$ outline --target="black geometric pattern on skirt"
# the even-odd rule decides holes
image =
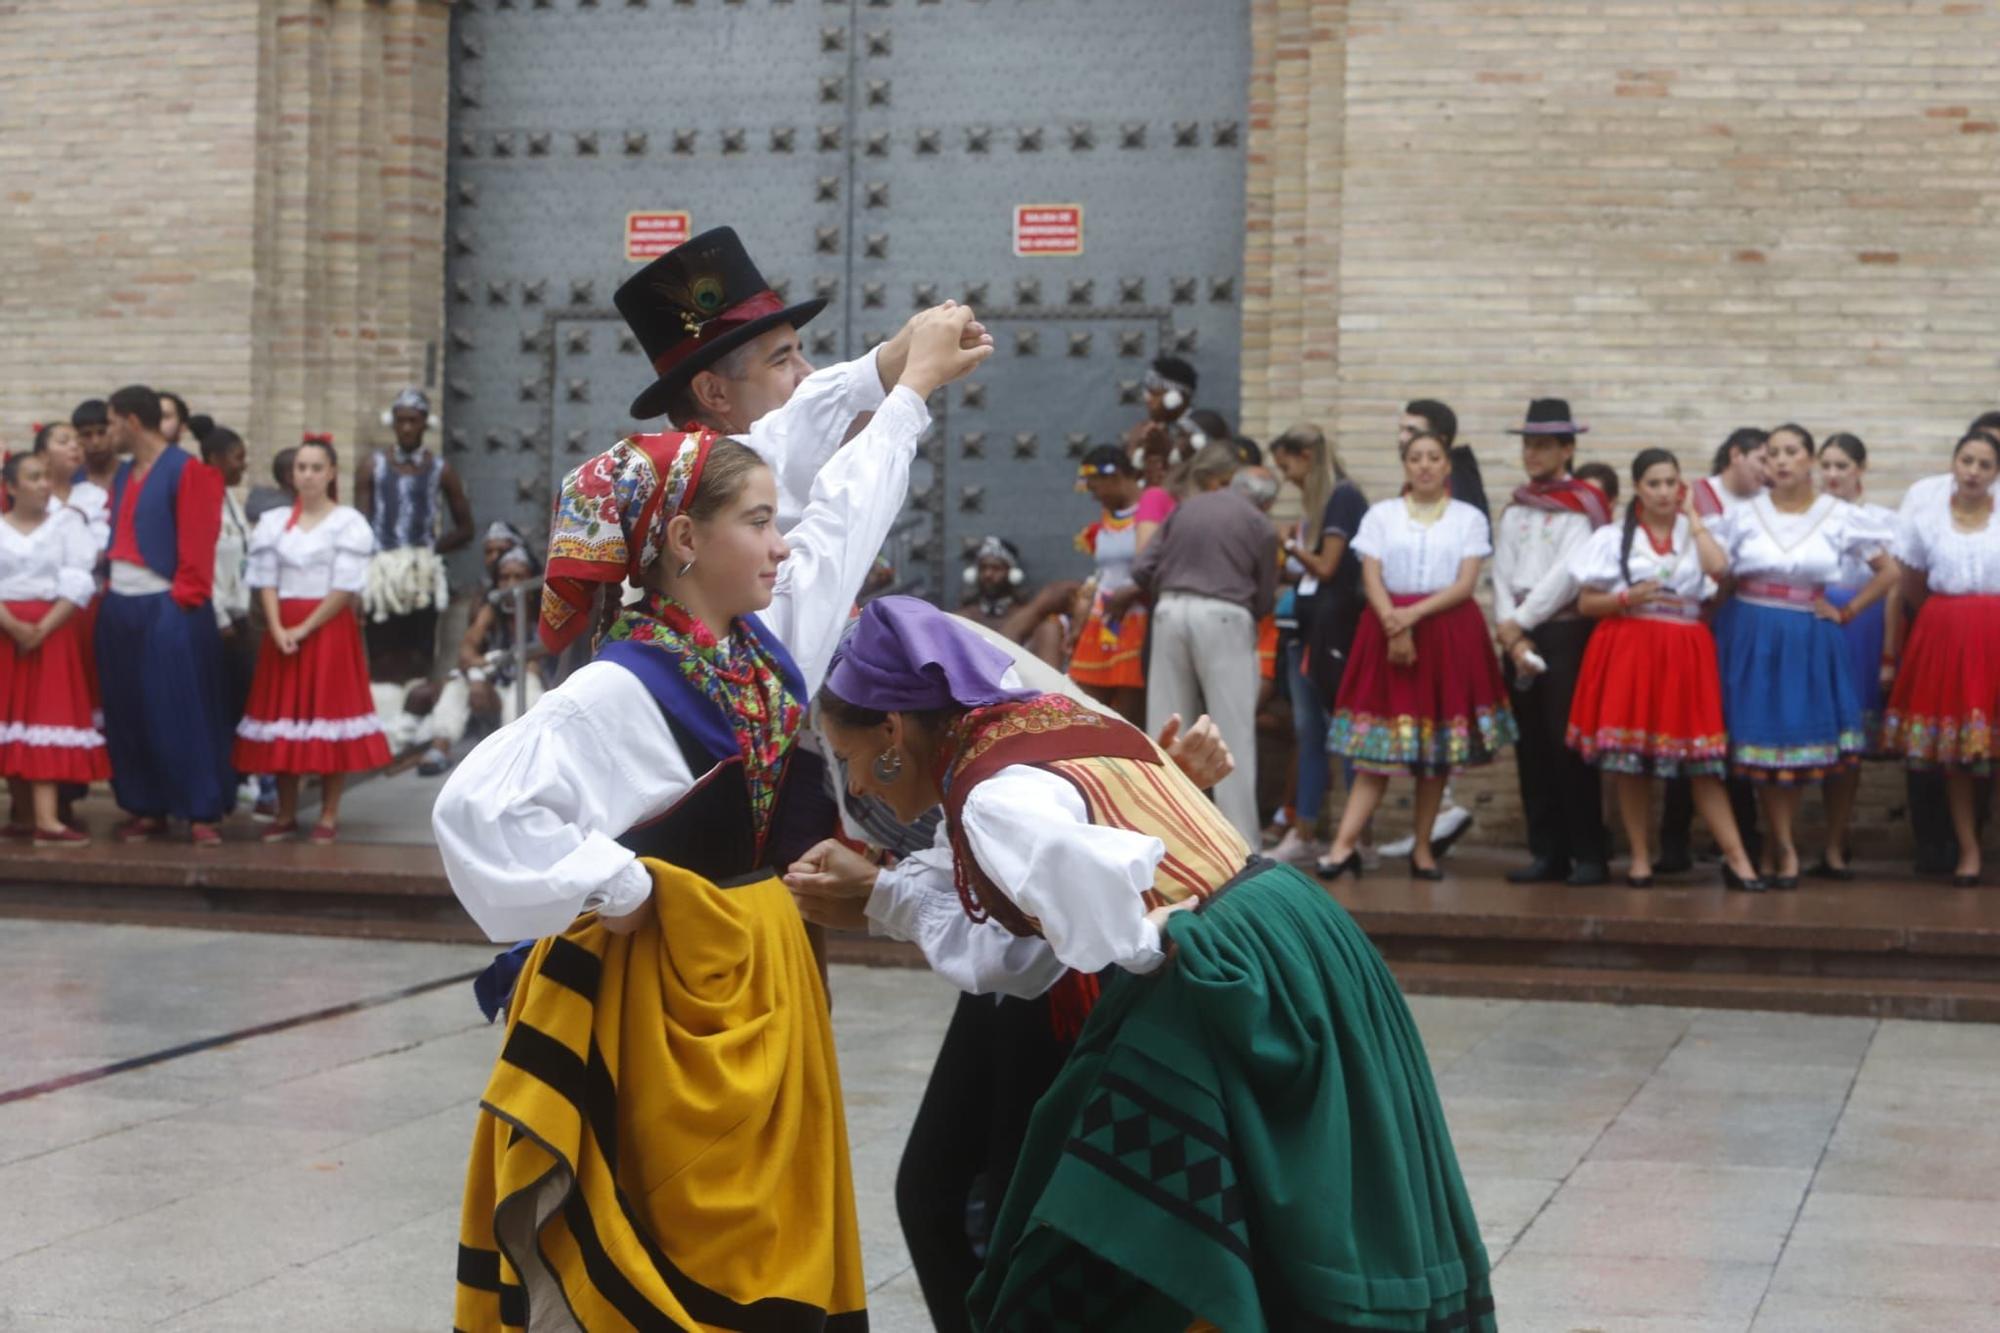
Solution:
[[[1081,1114],[1078,1134],[1065,1145],[1065,1151],[1193,1226],[1248,1264],[1251,1252],[1243,1193],[1227,1135],[1120,1075],[1106,1073]]]
[[[1000,1333],[1045,1333],[1052,1329],[1101,1329],[1112,1325],[1139,1301],[1153,1295],[1151,1289],[1125,1271],[1109,1263],[1079,1244],[1067,1243],[1056,1248],[1045,1263],[1024,1281],[1010,1281],[1012,1293],[1008,1302],[997,1309],[987,1327]]]

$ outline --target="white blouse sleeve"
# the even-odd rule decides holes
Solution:
[[[1358,555],[1365,558],[1383,559],[1391,535],[1387,529],[1388,521],[1377,504],[1366,512],[1351,544],[1351,549]]]
[[[1462,561],[1467,558],[1486,559],[1493,554],[1491,526],[1476,508],[1462,501],[1453,500],[1449,507],[1458,531],[1454,534],[1458,550],[1457,560]],[[1456,569],[1451,572],[1456,576]]]
[[[934,971],[962,991],[975,994],[995,993],[1033,999],[1047,991],[1066,969],[1045,938],[1015,936],[995,920],[976,922],[967,915],[957,895],[953,877],[953,857],[944,825],[940,823],[935,844],[880,872],[866,909],[873,931],[918,945]]]
[[[741,439],[773,469],[778,491],[777,522],[781,533],[789,531],[803,515],[814,477],[842,443],[849,426],[858,415],[879,409],[887,393],[881,385],[876,348],[859,359],[819,369],[800,384],[786,404],[756,421]]]
[[[253,589],[279,587],[279,563],[277,547],[288,520],[288,510],[278,509],[264,513],[250,536],[245,569],[245,585]]]
[[[772,604],[761,617],[791,653],[800,670],[808,697],[818,690],[855,600],[878,552],[902,506],[918,438],[931,421],[927,406],[912,390],[900,386],[886,398],[868,426],[850,444],[836,450],[812,482],[810,499],[798,524],[786,536],[792,552],[780,567]]]
[[[961,813],[968,844],[987,877],[1025,913],[1038,921],[1051,950],[1067,967],[1093,973],[1112,963],[1137,974],[1153,971],[1163,959],[1159,931],[1146,917],[1144,894],[1152,888],[1165,847],[1159,839],[1125,830],[1090,824],[1083,799],[1065,779],[1030,766],[1012,765],[983,781],[968,795]]]
[[[1619,567],[1619,555],[1622,538],[1622,527],[1614,525],[1597,530],[1572,552],[1564,563],[1570,576],[1579,587],[1599,591],[1609,591],[1624,585],[1624,580]]]
[[[1888,511],[1853,503],[1843,504],[1842,527],[1835,543],[1840,555],[1865,560],[1890,552],[1896,537],[1894,518]]]
[[[97,555],[88,523],[78,511],[66,509],[57,512],[53,520],[60,524],[57,533],[57,596],[81,608],[88,608],[96,592],[94,569]]]
[[[586,910],[620,917],[642,905],[652,889],[651,878],[634,854],[615,839],[668,807],[693,785],[689,768],[650,693],[636,677],[618,665],[599,662],[584,666],[517,720],[486,739],[457,766],[438,795],[433,814],[433,830],[453,890],[474,920],[494,941],[509,942],[559,933]]]
[[[335,518],[339,525],[332,532],[332,564],[330,590],[359,594],[366,589],[370,558],[375,550],[374,533],[367,520],[355,509],[343,508]]]

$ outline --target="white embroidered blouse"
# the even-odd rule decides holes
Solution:
[[[1493,554],[1488,522],[1473,506],[1457,500],[1448,500],[1438,520],[1425,526],[1412,519],[1402,496],[1372,504],[1363,519],[1351,548],[1359,556],[1379,560],[1385,589],[1393,595],[1425,595],[1448,587],[1457,578],[1461,562],[1468,557],[1484,558]]]
[[[293,524],[291,508],[274,509],[262,515],[250,539],[245,582],[250,589],[274,588],[281,599],[323,599],[335,590],[358,594],[366,588],[369,559],[375,549],[375,537],[367,518],[351,506],[337,506],[311,528]]]
[[[45,519],[31,532],[23,534],[11,523],[0,520],[0,601],[69,601],[79,607],[87,607],[96,591],[93,573],[97,553],[82,515],[66,507],[52,505]]]

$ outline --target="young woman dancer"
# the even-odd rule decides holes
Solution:
[[[1407,491],[1368,509],[1352,547],[1362,558],[1363,587],[1370,611],[1361,617],[1329,730],[1328,749],[1353,761],[1356,773],[1329,856],[1316,867],[1323,879],[1361,871],[1359,842],[1394,773],[1407,771],[1416,778],[1414,837],[1409,864],[1414,879],[1442,879],[1429,838],[1451,771],[1489,763],[1517,734],[1490,637],[1473,595],[1483,562],[1492,553],[1488,523],[1478,511],[1448,494],[1449,455],[1441,438],[1421,432],[1402,445]]]
[[[53,504],[53,484],[46,454],[29,453],[8,458],[3,478],[14,505],[0,520],[0,772],[8,781],[12,808],[8,836],[32,839],[37,846],[65,848],[89,844],[89,836],[64,824],[58,808],[59,784],[85,784],[110,776],[105,741],[95,722],[87,665],[91,647],[81,634],[83,612],[95,594],[93,571],[97,556],[86,522],[77,511]]]
[[[1634,492],[1621,525],[1597,530],[1570,556],[1570,572],[1581,587],[1577,609],[1598,623],[1588,643],[1571,708],[1568,745],[1616,781],[1620,813],[1630,847],[1629,886],[1652,885],[1651,786],[1654,779],[1690,778],[1694,802],[1722,850],[1729,887],[1759,892],[1764,886],[1743,845],[1723,784],[1728,748],[1714,639],[1701,618],[1701,605],[1728,567],[1726,554],[1697,513],[1673,453],[1649,447],[1632,464]]]
[[[365,646],[354,607],[365,586],[376,539],[365,515],[337,502],[337,458],[333,445],[322,437],[308,437],[294,456],[292,478],[297,498],[292,507],[263,513],[250,539],[245,581],[259,599],[268,632],[261,646],[244,714],[237,727],[232,762],[239,773],[278,775],[278,816],[260,835],[268,843],[298,836],[298,803],[302,777],[317,774],[321,779],[322,806],[310,840],[323,845],[335,841],[346,774],[386,766],[392,758],[370,690]]]
[[[1794,828],[1804,786],[1857,762],[1865,747],[1859,696],[1850,683],[1848,649],[1839,628],[1882,596],[1897,574],[1886,550],[1892,531],[1856,505],[1814,491],[1814,441],[1802,427],[1787,424],[1771,431],[1764,455],[1770,489],[1715,521],[1714,534],[1728,553],[1736,587],[1728,619],[1717,618],[1717,637],[1732,768],[1755,783],[1771,836],[1764,848],[1763,874],[1773,888],[1796,889],[1801,871]],[[1849,558],[1863,559],[1874,573],[1870,587],[1843,608],[1835,608],[1822,594]]]
[[[1896,585],[1878,590],[1867,554],[1852,554],[1843,560],[1838,577],[1824,589],[1827,602],[1837,608],[1845,608],[1849,618],[1841,630],[1848,649],[1850,686],[1856,691],[1861,710],[1865,757],[1882,757],[1881,726],[1885,687],[1894,675],[1884,657],[1885,645],[1902,642],[1903,607]],[[1827,437],[1819,447],[1818,472],[1822,492],[1861,507],[1873,522],[1892,532],[1896,525],[1896,511],[1867,501],[1863,493],[1868,458],[1865,444],[1853,434],[1841,433]],[[1806,873],[1817,878],[1851,882],[1848,834],[1861,778],[1858,765],[1830,773],[1823,786],[1828,838],[1823,857]]]
[[[1990,775],[1994,753],[1993,719],[2000,714],[2000,523],[1994,523],[1994,485],[2000,470],[2000,442],[1978,431],[1963,437],[1953,452],[1950,490],[1918,501],[1899,530],[1895,551],[1904,569],[1903,594],[1915,616],[1883,722],[1885,749],[1903,756],[1913,771],[1942,769],[1958,857],[1952,881],[1962,888],[1978,883],[1982,865],[1974,798],[1974,777]]]
[[[1488,1330],[1494,1327],[1487,1262],[1418,1034],[1383,960],[1335,901],[1297,869],[1247,855],[1237,832],[1140,731],[1065,698],[1006,687],[1009,659],[944,613],[909,597],[871,602],[819,695],[826,736],[857,792],[882,798],[906,821],[941,801],[962,913],[1045,943],[1075,975],[1105,982],[1075,1049],[1036,1108],[970,1304],[973,1328],[1041,1333],[1127,1328]],[[835,842],[816,847],[791,877],[807,911],[850,926],[877,872]]]

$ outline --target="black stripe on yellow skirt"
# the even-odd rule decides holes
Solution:
[[[526,1301],[524,1289],[518,1284],[503,1282],[501,1275],[501,1257],[497,1250],[478,1249],[460,1244],[458,1256],[457,1281],[462,1286],[497,1295],[499,1323],[508,1327],[526,1327]]]
[[[805,1302],[769,1296],[744,1305],[706,1286],[682,1271],[660,1248],[616,1182],[616,1086],[594,1038],[590,1044],[588,1061],[580,1060],[572,1049],[524,1022],[516,1022],[500,1058],[546,1087],[574,1107],[607,1164],[615,1207],[676,1300],[699,1322],[744,1333],[867,1333],[866,1310],[834,1314]],[[680,1327],[654,1309],[618,1268],[600,1241],[585,1192],[577,1183],[575,1166],[538,1140],[534,1140],[560,1162],[572,1181],[561,1215],[588,1278],[606,1302],[638,1329],[681,1333]],[[510,1125],[509,1144],[533,1134],[486,1102],[482,1108]],[[584,950],[574,952],[597,961]]]
[[[602,972],[602,958],[567,938],[558,936],[553,939],[539,969],[541,977],[562,985],[594,1003],[597,998]]]

